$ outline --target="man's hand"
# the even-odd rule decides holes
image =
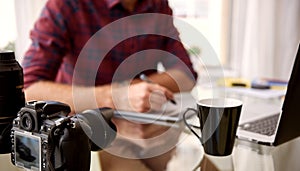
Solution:
[[[119,86],[112,90],[113,100],[114,105],[117,110],[123,110],[140,112],[159,111],[162,109],[162,105],[164,105],[169,99],[173,99],[174,97],[172,92],[166,88],[157,84],[148,83],[144,82],[139,82],[131,85],[121,87]],[[119,135],[124,138],[130,141],[133,141],[137,144],[145,148],[145,147],[158,146],[164,144],[166,139],[164,138],[158,139],[154,142],[155,141],[149,139],[157,137],[164,133],[170,129],[169,127],[152,124],[145,124],[127,120],[114,118],[113,121],[117,128]]]
[[[112,87],[112,91],[113,101],[114,105],[117,110],[124,110],[140,112],[158,111],[161,110],[163,104],[165,104],[168,100],[169,99],[173,99],[174,97],[172,92],[166,88],[157,84],[153,84],[144,82],[138,82],[140,83],[132,84],[127,86],[119,87]]]

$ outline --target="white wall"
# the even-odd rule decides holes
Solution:
[[[31,42],[29,35],[30,31],[33,27],[35,21],[40,14],[43,6],[47,0],[15,0],[15,5],[16,23],[17,31],[16,48],[15,52],[17,59],[21,60],[24,54],[28,48]]]
[[[17,34],[15,19],[14,6],[14,1],[10,0],[0,0],[0,49],[4,47],[9,43],[7,42],[11,42],[15,41]]]
[[[267,77],[288,80],[295,55],[296,49],[300,39],[300,0],[289,0],[288,2],[285,0],[255,0],[247,1],[233,0],[232,21],[232,32],[231,36],[232,40],[231,48],[232,68],[236,71],[238,76],[244,77],[252,79],[258,77]]]

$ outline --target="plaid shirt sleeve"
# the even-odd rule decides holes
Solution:
[[[67,33],[66,23],[69,17],[70,11],[66,6],[63,6],[63,1],[56,1],[53,5],[54,1],[48,1],[46,5],[42,11],[41,16],[35,24],[33,30],[29,33],[32,40],[32,43],[28,51],[26,53],[22,65],[24,69],[24,84],[25,88],[34,82],[41,80],[55,80],[58,71],[64,57],[66,53],[69,49],[68,45],[69,41]],[[64,7],[64,10],[60,9]]]

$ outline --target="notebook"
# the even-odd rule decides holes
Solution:
[[[281,112],[272,114],[267,116],[244,123],[240,124],[236,135],[238,139],[242,139],[252,141],[257,143],[266,145],[275,146],[282,144],[300,136],[300,55],[299,44],[298,49],[294,63],[291,75],[288,83],[287,90],[283,104],[281,108]]]
[[[187,108],[196,108],[196,103],[191,103],[191,99],[194,99],[190,92],[186,92],[184,93],[179,93],[175,94],[175,101],[178,103],[175,105],[169,102],[164,105],[163,106],[161,111],[152,111],[145,113],[140,113],[131,111],[117,110],[114,111],[114,117],[126,119],[130,121],[146,124],[153,124],[165,126],[176,127],[180,128],[182,125],[183,114]],[[188,118],[193,116],[194,115],[189,115]]]

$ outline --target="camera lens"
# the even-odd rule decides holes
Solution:
[[[34,119],[30,113],[25,113],[21,116],[20,121],[20,127],[25,130],[27,131],[31,131],[33,130],[35,125],[34,124]]]
[[[24,86],[23,77],[23,71],[21,67],[17,61],[15,59],[14,52],[0,52],[0,107],[0,121],[5,117],[15,118],[16,117],[18,112],[25,104],[25,98],[23,90],[23,84]]]
[[[10,153],[10,130],[12,126],[13,119],[17,117],[18,112],[25,104],[25,98],[23,90],[23,71],[20,65],[15,59],[14,52],[0,52],[0,138],[0,154],[6,153]]]
[[[93,143],[92,144],[92,151],[97,151],[97,150],[106,148],[115,139],[117,130],[116,131],[116,127],[111,120],[111,119],[113,115],[113,110],[109,108],[99,108],[101,109],[97,109],[87,110],[83,111],[82,114],[78,114],[76,115],[78,119],[82,121],[83,122],[78,122],[80,123],[82,128],[87,135]]]

